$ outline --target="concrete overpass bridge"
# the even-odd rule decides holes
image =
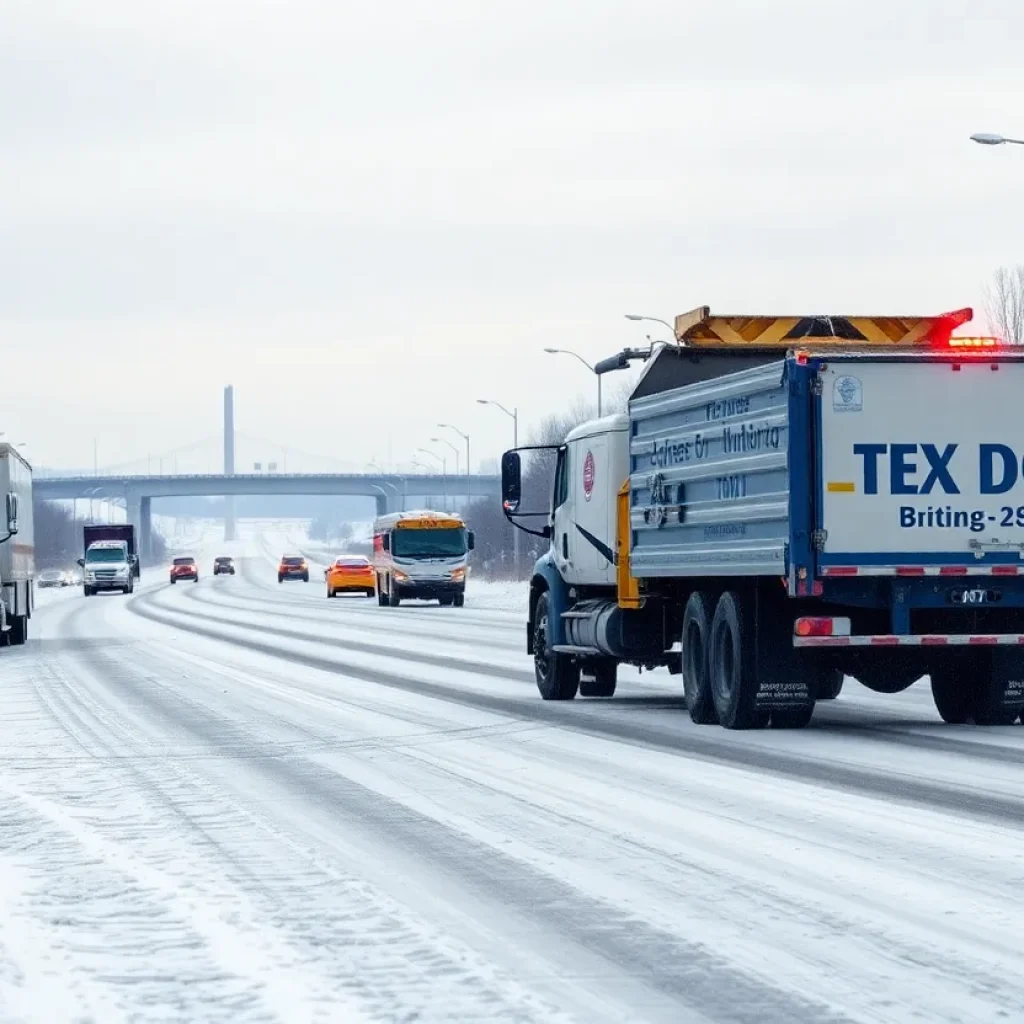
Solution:
[[[151,552],[151,499],[163,497],[230,497],[243,495],[360,496],[374,497],[379,515],[406,507],[409,496],[444,495],[467,499],[500,496],[500,479],[497,475],[391,474],[324,473],[266,474],[246,474],[37,476],[33,482],[34,495],[41,500],[107,499],[124,501],[129,521],[137,527],[143,558]],[[225,518],[225,539],[234,539],[233,509]]]

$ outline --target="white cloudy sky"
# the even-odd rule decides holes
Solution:
[[[507,421],[475,397],[518,403],[525,426],[593,386],[582,366],[541,352],[545,345],[572,347],[593,360],[644,337],[622,314],[632,310],[666,318],[703,303],[726,312],[933,312],[981,302],[984,280],[1002,263],[1024,262],[1024,147],[981,148],[966,141],[973,130],[1024,134],[1024,5],[1017,0],[396,0],[374,3],[340,0],[0,0],[0,334],[3,350],[0,426],[41,464],[91,464],[94,435],[104,464],[146,456],[218,433],[221,386],[237,386],[239,429],[349,461],[409,459],[445,419],[472,433],[479,455],[494,453],[510,439]]]

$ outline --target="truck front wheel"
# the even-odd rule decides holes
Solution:
[[[755,626],[749,600],[745,609],[741,596],[728,590],[719,599],[711,626],[710,663],[711,689],[720,724],[729,729],[763,728],[768,723],[769,713],[758,709],[756,703],[758,684],[756,664]]]
[[[711,599],[704,592],[694,592],[690,596],[685,609],[682,631],[682,667],[684,694],[691,719],[695,724],[714,724],[719,721],[712,692],[709,668],[709,654],[710,626],[714,611]]]
[[[538,599],[536,607],[533,642],[536,681],[541,697],[545,700],[570,700],[575,698],[579,686],[580,676],[579,664],[566,656],[550,650],[548,645],[550,604],[548,593],[542,593]]]

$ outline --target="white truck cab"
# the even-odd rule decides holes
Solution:
[[[101,591],[118,590],[126,594],[132,593],[134,588],[134,566],[127,542],[115,540],[101,540],[90,543],[81,564],[83,571],[83,586],[84,596],[91,596]]]
[[[559,451],[555,474],[553,509],[551,520],[551,554],[561,576],[569,584],[614,587],[616,582],[616,498],[621,483],[629,474],[629,419],[627,414],[616,414],[584,423],[570,432]]]
[[[464,606],[466,577],[468,572],[468,553],[474,548],[474,537],[459,514],[418,509],[379,517],[374,521],[373,541],[374,549],[373,560],[379,605],[397,607],[403,598],[438,600],[442,606]]]

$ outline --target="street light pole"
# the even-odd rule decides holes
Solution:
[[[679,338],[673,325],[660,318],[646,316],[635,314],[625,314],[625,319],[635,322],[652,322],[660,324],[668,328],[676,342],[679,343]]]
[[[558,348],[547,347],[543,350],[549,354],[565,354],[573,357],[581,363],[592,373],[594,373],[597,379],[597,416],[602,417],[602,379],[601,375],[597,374],[593,365],[577,353],[575,351]]]
[[[503,405],[495,400],[477,399],[477,404],[495,406],[512,419],[513,423],[513,447],[518,449],[518,408],[514,406],[511,411]],[[520,548],[519,537],[519,530],[513,525],[513,548],[514,572],[518,577],[519,569],[519,552]]]
[[[466,452],[466,467],[467,505],[472,502],[471,486],[472,476],[470,454],[470,439],[469,435],[463,432],[458,428],[453,425],[445,423],[439,423],[438,427],[451,430],[463,438],[465,442]]]
[[[446,466],[446,459],[432,451],[424,448],[418,448],[417,451],[430,456],[437,460],[441,463],[442,471],[444,511],[448,511],[447,469]]]

